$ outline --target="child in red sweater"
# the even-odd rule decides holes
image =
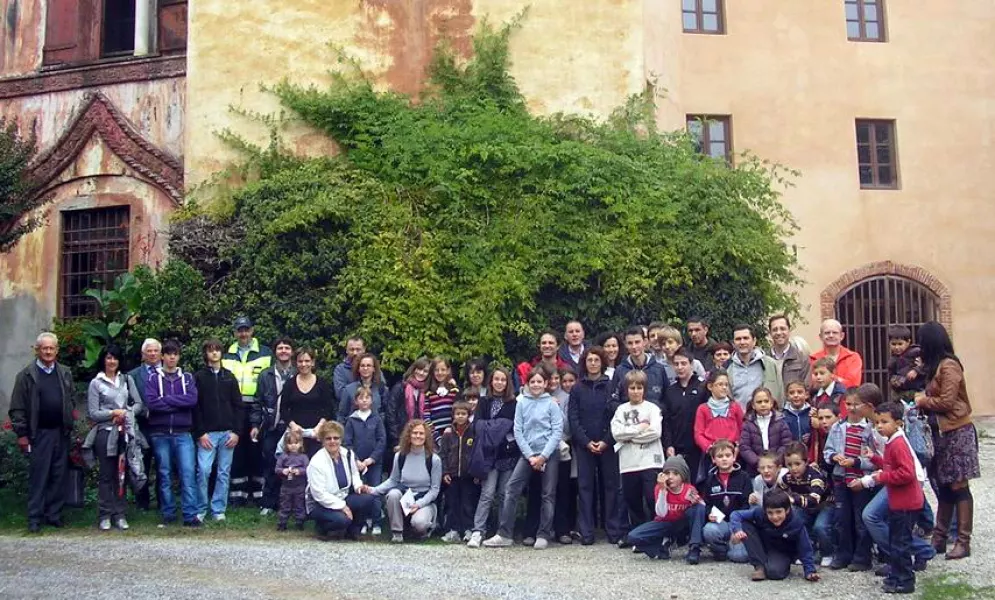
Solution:
[[[681,456],[677,455],[666,459],[662,472],[658,475],[654,493],[655,501],[655,519],[635,527],[628,535],[628,543],[635,546],[636,551],[641,552],[654,559],[669,559],[672,545],[676,538],[690,534],[690,547],[685,559],[688,564],[695,565],[699,563],[705,512],[704,503],[695,487],[688,482],[690,475],[689,467]]]
[[[712,445],[719,439],[725,439],[735,444],[739,442],[743,425],[744,415],[738,403],[731,400],[729,379],[726,370],[716,367],[710,372],[706,382],[706,387],[711,395],[707,402],[699,406],[696,412],[694,426],[694,441],[704,454],[708,454]],[[702,480],[711,466],[708,460],[702,460],[696,481]]]
[[[868,448],[863,454],[880,470],[866,477],[887,488],[889,512],[888,518],[890,554],[890,570],[882,589],[887,593],[913,593],[915,589],[915,574],[912,561],[912,534],[913,526],[925,500],[921,485],[917,476],[913,451],[901,427],[904,411],[902,403],[888,402],[878,406],[875,411],[876,427],[879,434],[887,439],[883,458]]]

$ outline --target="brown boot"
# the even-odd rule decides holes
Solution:
[[[954,504],[945,503],[941,501],[937,507],[935,524],[933,530],[931,543],[933,548],[937,554],[944,554],[946,550],[949,529],[953,514],[954,508]]]
[[[971,555],[970,545],[973,529],[973,499],[959,501],[956,506],[958,523],[957,532],[957,539],[953,547],[946,555],[946,560],[955,560],[965,558]]]

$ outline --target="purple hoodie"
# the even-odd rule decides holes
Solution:
[[[193,420],[193,408],[197,402],[198,393],[192,376],[179,369],[174,373],[169,374],[161,370],[150,376],[146,383],[146,404],[149,412],[147,429],[149,434],[164,433],[185,433],[191,431]]]

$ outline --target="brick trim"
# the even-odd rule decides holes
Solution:
[[[58,176],[70,166],[93,136],[98,135],[107,146],[130,167],[151,183],[165,192],[177,206],[182,205],[184,189],[184,174],[181,160],[164,151],[142,136],[122,114],[117,110],[106,96],[98,92],[87,95],[83,105],[58,141],[43,153],[35,157],[30,166],[28,176],[35,186],[33,194],[35,198],[46,193]]]
[[[952,336],[952,303],[949,288],[927,270],[917,266],[897,263],[890,261],[881,261],[868,264],[846,272],[823,290],[820,297],[821,311],[821,316],[823,320],[836,317],[835,310],[835,303],[836,299],[854,285],[866,279],[879,276],[890,275],[902,277],[921,284],[934,293],[939,299],[939,321]]]
[[[35,95],[140,81],[149,81],[158,79],[184,77],[186,73],[186,55],[139,59],[111,60],[78,67],[46,70],[26,76],[6,79],[0,79],[0,100],[24,96]]]

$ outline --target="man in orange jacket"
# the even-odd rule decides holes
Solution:
[[[835,370],[836,378],[848,389],[857,387],[862,384],[863,364],[861,355],[857,352],[851,350],[842,345],[844,334],[840,322],[834,319],[827,319],[822,324],[819,336],[823,344],[823,350],[810,355],[810,365],[817,360],[827,356],[833,359],[836,365]]]

